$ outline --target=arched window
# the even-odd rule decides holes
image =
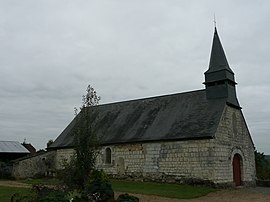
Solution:
[[[106,148],[105,151],[105,164],[111,164],[111,149],[110,148]]]

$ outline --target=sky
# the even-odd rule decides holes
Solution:
[[[214,14],[218,31],[229,65],[234,72],[237,84],[237,95],[254,143],[257,150],[266,154],[270,154],[270,78],[269,52],[270,38],[270,1],[234,0],[223,1],[167,0],[75,0],[0,0],[0,140],[7,140],[32,143],[37,149],[44,149],[48,140],[55,139],[65,128],[74,117],[74,107],[80,107],[82,95],[86,94],[86,88],[90,83],[101,97],[101,104],[203,89],[204,73],[208,68],[214,28]]]

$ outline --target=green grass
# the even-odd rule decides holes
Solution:
[[[0,186],[0,201],[3,202],[10,202],[11,196],[15,193],[21,194],[19,195],[21,196],[26,196],[30,194],[31,194],[31,190],[27,188],[22,188],[8,187]]]
[[[158,183],[146,182],[134,182],[128,181],[112,180],[112,186],[114,191],[133,193],[136,193],[148,195],[153,195],[172,198],[185,199],[197,198],[198,197],[204,196],[211,192],[216,191],[216,189],[200,186],[181,185],[173,184]]]
[[[114,191],[123,192],[143,194],[148,195],[152,195],[171,198],[185,199],[189,199],[204,196],[211,192],[217,191],[217,189],[201,186],[180,185],[174,184],[159,183],[149,182],[137,182],[117,180],[111,180],[112,186]],[[24,188],[18,188],[0,187],[0,201],[2,202],[9,201],[12,194],[16,192],[20,193],[24,195],[30,193],[30,189]],[[33,184],[56,185],[60,183],[60,181],[56,179],[29,179],[19,181],[28,184]]]

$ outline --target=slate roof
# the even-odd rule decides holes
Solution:
[[[209,68],[207,71],[208,73],[210,72],[214,72],[226,69],[228,71],[234,74],[230,67],[228,62],[223,48],[220,40],[218,34],[216,27],[215,28],[213,40],[212,46],[210,59]]]
[[[16,141],[0,141],[0,153],[26,153],[26,154],[30,153],[25,147],[18,142]]]
[[[128,101],[101,105],[89,108],[92,112],[93,118],[93,125],[96,131],[96,133],[101,139],[101,145],[112,144],[130,143],[152,141],[161,141],[180,140],[193,139],[214,138],[223,110],[226,104],[226,99],[221,99],[207,100],[205,90],[198,90],[189,92],[175,94],[155,97]],[[56,139],[50,148],[58,148],[73,147],[73,138],[72,129],[75,123],[75,118]]]

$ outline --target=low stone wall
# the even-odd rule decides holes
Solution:
[[[56,152],[54,151],[50,151],[52,152],[47,152],[39,154],[38,155],[22,159],[16,160],[14,163],[13,167],[12,176],[17,179],[31,178],[36,177],[43,177],[49,175],[54,175],[55,171],[56,171],[55,166],[55,158]]]

